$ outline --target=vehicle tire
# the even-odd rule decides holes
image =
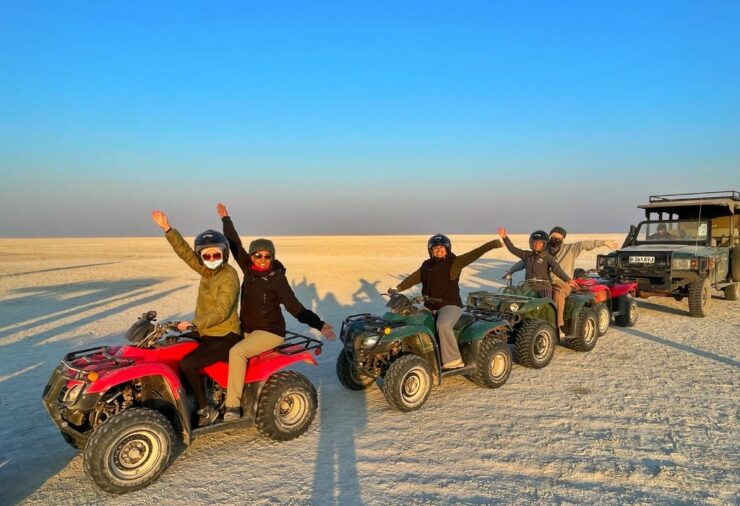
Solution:
[[[287,441],[295,438],[306,432],[310,426],[315,416],[318,402],[316,390],[310,381],[302,374],[292,371],[283,371],[272,375],[266,382],[262,390],[258,403],[255,423],[260,432],[271,439],[279,441]]]
[[[512,366],[512,358],[508,344],[494,337],[488,336],[481,341],[477,361],[477,365],[473,374],[469,376],[469,379],[479,386],[491,388],[498,388],[504,385],[508,379]]]
[[[726,299],[730,301],[737,301],[740,296],[740,282],[736,282],[732,284],[723,288],[723,291]]]
[[[576,351],[583,352],[591,351],[596,345],[599,337],[599,329],[598,314],[594,308],[586,307],[580,313],[577,319],[575,336],[569,341],[570,347]]]
[[[737,245],[732,248],[731,252],[731,256],[730,263],[732,279],[735,282],[740,282],[740,245]]]
[[[690,316],[695,317],[704,317],[708,315],[708,310],[711,299],[711,285],[709,279],[703,275],[689,285],[689,299],[688,303]]]
[[[603,336],[607,331],[611,322],[611,313],[606,303],[600,303],[594,307],[596,314],[597,318],[598,336]]]
[[[357,391],[360,390],[365,390],[373,384],[375,380],[373,377],[367,376],[359,372],[349,357],[345,350],[342,350],[337,357],[336,368],[336,374],[341,384],[348,389]]]
[[[515,332],[515,351],[514,356],[517,362],[526,367],[539,369],[548,365],[552,358],[558,339],[556,331],[550,324],[543,320],[535,319],[529,319],[521,321]]]
[[[638,310],[636,301],[630,295],[622,295],[619,302],[621,311],[619,315],[615,315],[615,322],[618,326],[625,327],[632,327],[636,324],[638,317]]]
[[[426,401],[431,391],[432,385],[432,375],[428,363],[419,356],[409,354],[400,357],[391,363],[384,378],[382,390],[386,399],[391,407],[403,412],[413,411],[421,408]]]
[[[148,486],[168,467],[175,444],[175,435],[172,425],[166,417],[156,410],[145,408],[129,408],[105,421],[94,431],[83,451],[85,473],[99,487],[108,493],[119,494],[131,492]]]

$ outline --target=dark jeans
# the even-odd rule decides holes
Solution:
[[[182,373],[195,395],[200,409],[207,407],[208,403],[202,376],[197,372],[201,369],[219,361],[229,362],[229,351],[231,347],[241,340],[241,336],[235,333],[231,333],[224,336],[200,336],[204,341],[193,351],[184,357],[180,363],[180,368]]]

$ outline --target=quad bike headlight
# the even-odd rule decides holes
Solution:
[[[63,402],[71,404],[75,403],[81,392],[83,388],[83,384],[77,384],[68,389],[63,398]]]
[[[380,336],[378,335],[373,334],[368,336],[364,338],[363,343],[363,347],[366,348],[372,348],[376,345],[380,338]]]
[[[514,312],[518,311],[521,306],[519,303],[511,303],[509,306],[509,310],[512,312]]]

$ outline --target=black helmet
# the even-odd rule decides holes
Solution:
[[[446,236],[442,234],[437,234],[428,239],[428,251],[431,258],[432,254],[432,248],[436,246],[444,246],[448,255],[451,253],[451,243],[450,239]]]
[[[196,237],[194,243],[194,249],[199,259],[200,257],[200,251],[207,248],[214,247],[219,247],[222,251],[225,263],[228,259],[229,251],[228,241],[223,234],[214,230],[210,229],[203,232]]]
[[[529,245],[531,250],[537,252],[543,251],[546,246],[548,242],[549,236],[544,230],[538,230],[530,234],[529,241]],[[543,250],[537,251],[534,247],[534,243],[540,240],[543,244]]]
[[[256,239],[251,242],[248,249],[250,256],[258,251],[266,251],[270,252],[274,257],[276,253],[274,244],[271,240],[267,239],[261,238],[260,239]]]

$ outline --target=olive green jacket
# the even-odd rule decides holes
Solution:
[[[201,276],[193,323],[201,336],[222,336],[232,333],[241,334],[240,324],[237,312],[238,307],[239,283],[237,272],[233,267],[226,263],[214,270],[208,268],[200,262],[195,252],[176,229],[170,229],[165,235],[177,255],[189,266]]]

